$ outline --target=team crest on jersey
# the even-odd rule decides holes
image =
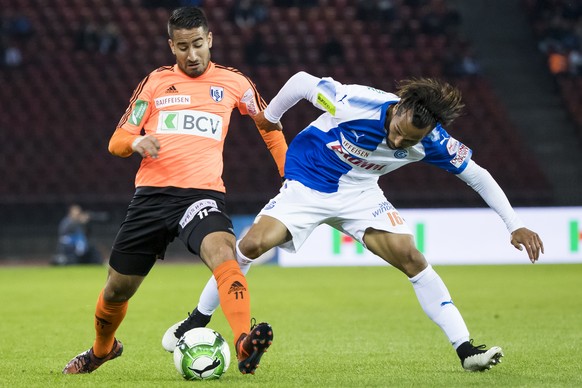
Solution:
[[[407,157],[408,155],[408,151],[405,149],[399,149],[401,150],[396,150],[394,153],[394,157],[397,159],[403,159]]]
[[[213,100],[217,102],[219,102],[223,99],[224,93],[224,87],[212,86],[210,88],[210,94]]]

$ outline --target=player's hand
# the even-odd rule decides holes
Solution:
[[[525,248],[528,254],[530,260],[533,264],[539,259],[540,253],[544,253],[544,248],[543,243],[541,239],[538,234],[524,227],[522,227],[514,231],[511,235],[511,244],[517,249],[521,251]]]
[[[264,111],[260,111],[257,115],[253,116],[252,117],[255,122],[257,127],[260,129],[268,132],[273,131],[280,131],[282,130],[282,126],[281,122],[273,123],[266,119],[264,115]]]
[[[132,150],[140,154],[144,158],[150,157],[154,159],[158,158],[158,152],[160,149],[160,145],[158,139],[152,135],[147,135],[136,138],[132,144]]]

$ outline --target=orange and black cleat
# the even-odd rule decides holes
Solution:
[[[263,322],[252,326],[250,333],[246,334],[242,333],[236,343],[236,350],[238,362],[238,366],[241,373],[246,374],[248,373],[253,374],[259,366],[260,359],[272,343],[273,339],[273,328],[267,323]]]

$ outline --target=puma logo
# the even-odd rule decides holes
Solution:
[[[189,367],[187,368],[190,370],[195,373],[202,378],[202,374],[207,371],[212,370],[218,367],[221,363],[220,359],[216,358],[217,359],[214,359],[213,363],[209,365],[202,369],[197,369]]]

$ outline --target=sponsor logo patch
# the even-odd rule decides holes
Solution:
[[[242,98],[241,97],[241,102],[245,104],[249,115],[253,116],[257,114],[258,110],[256,105],[253,91],[249,88],[244,94]]]
[[[160,111],[158,119],[157,133],[164,134],[180,134],[201,136],[217,140],[221,140],[222,136],[222,117],[218,115],[202,111],[190,110],[182,110],[178,111]]]
[[[155,107],[159,109],[169,106],[176,105],[190,105],[191,101],[191,97],[188,95],[175,95],[171,96],[161,97],[154,99]]]
[[[456,156],[449,162],[453,165],[457,168],[458,168],[464,163],[467,158],[469,154],[469,148],[463,144],[459,142],[459,147]]]
[[[181,219],[179,223],[182,228],[185,228],[194,218],[201,210],[205,209],[210,208],[209,211],[219,211],[216,201],[209,199],[203,199],[205,200],[200,200],[194,203],[188,207]]]
[[[449,138],[446,146],[448,151],[449,155],[453,155],[457,153],[459,149],[460,143],[460,142],[455,139],[451,137],[452,138]]]
[[[334,104],[327,98],[321,93],[317,93],[317,103],[320,105],[328,112],[332,115],[335,115],[336,111],[336,108]]]
[[[344,148],[338,141],[333,141],[335,142],[328,143],[327,147],[336,153],[339,158],[346,163],[352,166],[371,171],[382,171],[387,165],[374,163],[353,155],[347,152]]]
[[[385,202],[379,203],[378,208],[372,212],[373,217],[376,217],[384,213],[391,211],[396,210],[393,205],[389,202]]]
[[[366,150],[357,146],[349,141],[344,137],[343,133],[340,133],[341,140],[342,142],[341,144],[345,151],[353,155],[358,156],[365,158],[369,157],[371,155],[371,151]],[[360,135],[359,137],[366,136],[364,135]]]
[[[137,100],[131,113],[129,120],[130,123],[137,126],[140,124],[146,111],[148,106],[148,102],[143,100]]]

